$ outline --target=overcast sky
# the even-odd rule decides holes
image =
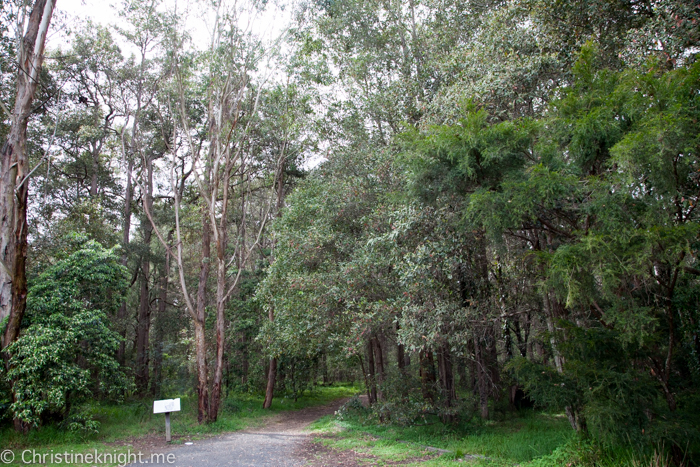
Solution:
[[[76,26],[83,20],[88,19],[106,26],[111,25],[119,25],[121,21],[117,11],[118,1],[108,3],[103,0],[57,0],[56,6],[57,10],[56,20],[53,25],[53,32],[48,42],[49,48],[60,44],[66,47],[70,39],[66,34],[66,30],[72,26]],[[190,31],[194,46],[203,50],[209,46],[211,35],[211,27],[215,19],[212,11],[208,17],[202,16],[198,11],[196,3],[185,0],[164,0],[162,7],[163,11],[176,9],[186,17],[185,26]],[[265,12],[256,14],[253,18],[243,17],[240,26],[246,29],[250,29],[259,36],[271,40],[278,36],[286,28],[290,21],[291,7],[283,9],[277,8],[274,2],[268,2],[268,7]],[[129,55],[133,50],[115,34],[115,39],[120,45],[124,54]]]

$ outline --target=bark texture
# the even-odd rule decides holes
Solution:
[[[56,0],[35,0],[24,37],[19,41],[17,85],[16,99],[9,136],[0,151],[0,323],[7,322],[1,344],[2,350],[17,339],[26,304],[27,286],[26,277],[27,237],[28,231],[27,216],[29,163],[26,148],[26,132],[44,56],[44,49],[46,37]]]
[[[207,298],[206,287],[210,269],[210,255],[211,237],[208,213],[204,213],[203,217],[202,240],[202,248],[198,289],[196,315],[194,322],[195,332],[195,344],[196,352],[198,407],[198,422],[202,423],[208,420],[209,406],[208,375],[206,355],[205,327]]]
[[[143,232],[144,250],[140,270],[140,296],[137,320],[136,337],[136,383],[139,393],[145,393],[148,387],[149,379],[149,341],[151,322],[150,291],[150,246],[153,228],[150,222],[143,222]],[[153,202],[152,194],[153,188],[153,165],[151,157],[144,159],[145,166],[144,176],[145,180],[144,186],[145,190],[143,194],[144,211],[152,212]]]

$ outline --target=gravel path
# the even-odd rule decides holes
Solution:
[[[306,461],[300,454],[299,449],[308,436],[305,430],[310,423],[325,415],[331,414],[346,400],[340,400],[324,406],[314,407],[281,414],[273,418],[261,428],[231,433],[205,440],[195,442],[191,445],[182,445],[166,451],[159,462],[148,456],[144,456],[142,463],[130,464],[130,467],[158,464],[179,467],[269,466],[294,467],[306,465]]]
[[[304,461],[290,455],[305,438],[305,435],[298,435],[282,433],[259,433],[241,432],[228,435],[221,438],[198,442],[191,446],[184,446],[171,452],[175,458],[175,462],[169,465],[180,467],[266,466],[274,466],[295,467],[304,465]]]

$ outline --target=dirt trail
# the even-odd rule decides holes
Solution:
[[[289,434],[306,434],[305,429],[314,421],[324,416],[332,414],[343,404],[348,400],[348,398],[337,400],[325,405],[305,408],[295,411],[285,412],[278,415],[266,422],[264,426],[256,429],[246,430],[246,432],[264,433],[275,432],[281,432]]]
[[[200,441],[194,441],[192,445],[168,446],[158,446],[152,445],[150,451],[172,456],[155,459],[149,455],[144,455],[144,463],[168,465],[178,467],[215,467],[224,466],[241,467],[264,466],[299,467],[307,465],[308,453],[303,447],[304,443],[309,437],[305,429],[314,421],[323,416],[334,413],[347,399],[342,399],[323,406],[311,407],[295,411],[282,413],[266,420],[263,426],[238,432],[226,434]],[[129,466],[134,467],[144,464],[136,463]],[[133,450],[138,448],[136,442]]]

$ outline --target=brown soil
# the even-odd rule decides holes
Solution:
[[[334,401],[328,404],[321,406],[310,407],[294,411],[285,412],[266,420],[264,425],[260,428],[245,430],[245,432],[254,433],[272,433],[301,434],[305,433],[305,429],[314,421],[324,416],[333,414],[342,405],[348,400],[347,398]]]
[[[344,451],[334,450],[326,446],[319,442],[315,442],[311,439],[306,439],[297,450],[296,455],[300,458],[307,461],[308,465],[316,467],[358,467],[363,465],[367,465],[368,461],[375,459],[374,456],[361,455],[351,450]],[[362,463],[358,462],[365,461]]]
[[[415,457],[400,461],[381,461],[375,456],[350,450],[336,450],[329,447],[318,441],[308,438],[301,445],[297,450],[296,455],[300,458],[306,461],[308,466],[315,467],[364,467],[370,465],[403,466],[426,461],[435,457],[435,454],[427,454],[421,457]],[[324,438],[332,438],[335,437],[331,435]]]
[[[172,436],[172,440],[177,442],[177,444],[170,444],[166,442],[163,434],[155,434],[153,433],[142,436],[130,438],[126,438],[121,440],[109,443],[105,443],[107,446],[114,447],[130,446],[130,452],[141,452],[145,454],[149,454],[153,452],[166,452],[170,449],[189,440],[189,437],[185,436]]]

